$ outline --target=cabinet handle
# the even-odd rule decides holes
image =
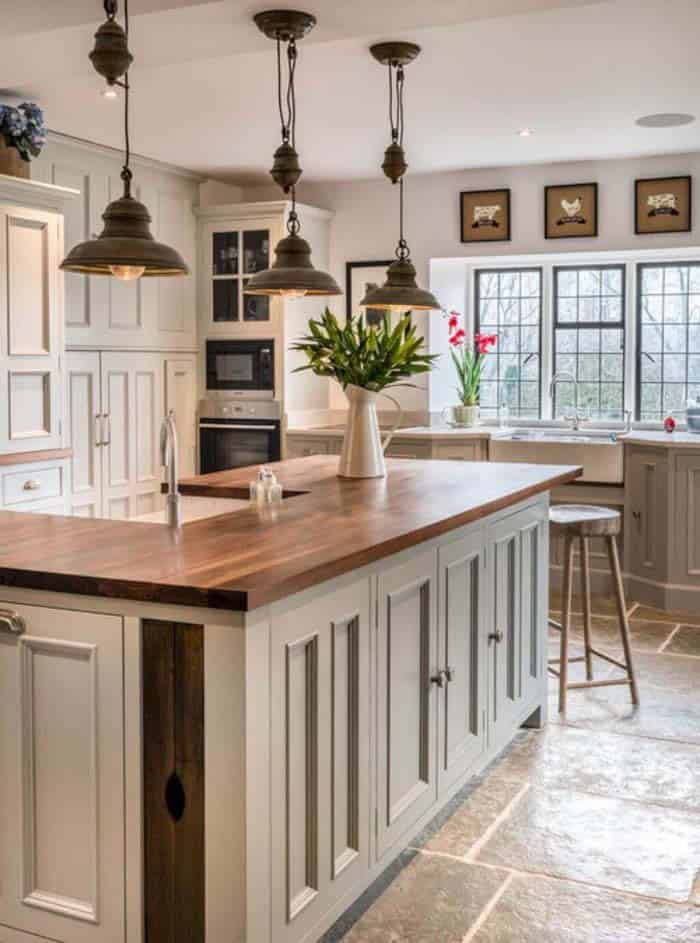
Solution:
[[[502,642],[504,636],[502,632],[498,630],[488,635],[488,642],[494,641],[498,643]]]
[[[104,444],[101,437],[101,418],[100,414],[96,414],[94,418],[94,430],[95,446],[98,447],[102,446]]]
[[[35,479],[31,479],[26,481],[23,485],[23,490],[28,491],[33,491],[40,490],[41,486],[41,482]]]
[[[456,675],[456,670],[454,666],[447,666],[445,670],[446,677],[448,682],[454,682]]]
[[[26,624],[24,620],[18,613],[11,610],[0,610],[0,631],[6,631],[14,635],[19,636],[23,634],[26,630]]]
[[[102,440],[101,444],[104,446],[109,446],[111,443],[111,417],[109,413],[107,413],[102,415],[103,423],[103,430],[106,426],[107,433],[107,437]]]
[[[632,516],[636,521],[640,521],[641,519],[641,511],[635,510],[632,511]]]
[[[438,673],[430,678],[431,683],[442,689],[445,688],[449,680],[447,674],[444,670],[440,670]]]

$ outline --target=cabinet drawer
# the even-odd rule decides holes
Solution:
[[[61,465],[39,468],[28,468],[21,471],[15,471],[4,474],[2,478],[2,500],[5,507],[59,497],[63,494],[63,469]]]

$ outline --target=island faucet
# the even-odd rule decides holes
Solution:
[[[564,416],[565,421],[571,421],[573,431],[578,431],[580,426],[581,421],[587,418],[579,413],[578,404],[578,382],[573,374],[568,371],[557,371],[552,377],[549,386],[549,398],[554,403],[554,393],[558,382],[569,382],[573,383],[574,389],[574,416]]]
[[[178,488],[178,452],[177,435],[174,411],[171,409],[163,420],[160,432],[161,463],[166,468],[168,489],[166,503],[168,524],[172,527],[179,527],[181,523],[180,495]]]

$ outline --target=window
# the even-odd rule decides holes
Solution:
[[[538,418],[540,414],[542,281],[542,273],[540,268],[476,270],[475,275],[475,328],[477,332],[498,334],[498,343],[487,356],[482,376],[480,407],[484,418],[495,418],[505,405],[511,417]]]
[[[553,270],[554,292],[554,373],[571,375],[572,381],[558,381],[554,389],[553,417],[572,414],[577,406],[580,415],[600,419],[622,419],[624,406],[624,352],[625,270],[623,265],[600,266],[555,266]]]
[[[700,396],[700,263],[662,263],[640,264],[638,268],[638,304],[637,415],[640,420],[659,421],[669,414],[683,410],[687,399]]]

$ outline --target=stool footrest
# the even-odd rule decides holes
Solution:
[[[566,689],[581,689],[597,687],[623,685],[632,685],[634,680],[629,677],[625,678],[619,679],[608,679],[569,683]]]
[[[623,670],[627,671],[628,667],[626,664],[595,648],[591,647],[590,650],[591,653],[604,660]]]

